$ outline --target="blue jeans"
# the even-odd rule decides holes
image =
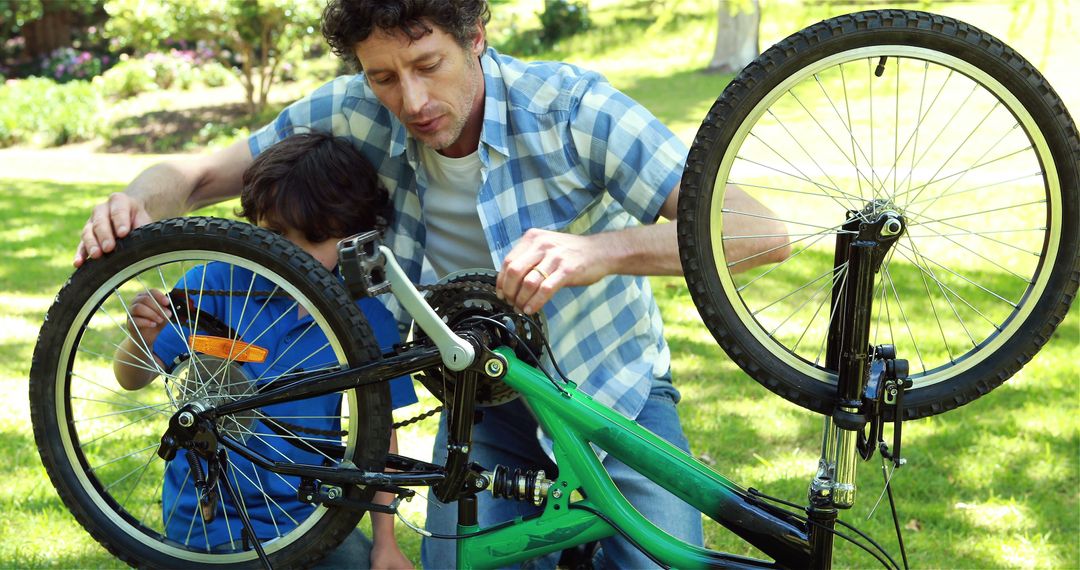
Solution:
[[[371,570],[371,553],[373,546],[372,541],[362,532],[358,528],[354,528],[343,540],[341,544],[336,547],[314,566],[310,570]],[[214,551],[232,551],[237,546],[227,543],[214,547]]]
[[[544,469],[549,475],[558,471],[538,441],[536,420],[520,399],[494,408],[484,408],[483,420],[474,426],[471,459],[489,470],[500,464],[513,468]],[[609,455],[602,463],[621,492],[645,517],[677,538],[700,547],[704,543],[701,516],[697,510]],[[680,424],[676,408],[680,393],[666,379],[653,382],[649,398],[637,420],[639,424],[688,453],[689,446]],[[478,517],[481,528],[542,510],[524,502],[493,498],[489,492],[478,494]],[[656,564],[619,535],[601,541],[604,567],[623,569],[654,568]],[[428,570],[451,568],[456,565],[456,541],[424,537],[422,548],[422,565]],[[457,506],[441,503],[432,497],[428,507],[426,528],[433,533],[456,534]],[[446,417],[440,421],[433,454],[435,463],[444,463],[446,456]],[[539,569],[554,568],[561,553],[556,552],[521,564],[520,568]]]
[[[345,537],[342,543],[317,564],[311,570],[366,570],[371,568],[371,558],[372,542],[360,529],[355,529]]]

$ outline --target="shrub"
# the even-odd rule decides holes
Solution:
[[[166,52],[152,52],[145,55],[144,60],[150,64],[154,71],[156,84],[163,89],[178,88],[184,90],[189,89],[197,84],[204,83],[211,86],[219,86],[224,84],[227,76],[232,76],[231,72],[212,59],[213,55],[208,49],[202,48],[198,50],[178,49],[173,48]],[[210,81],[205,80],[208,76]]]
[[[221,87],[232,81],[234,77],[233,73],[218,62],[209,62],[202,65],[197,68],[198,76],[199,80],[205,85],[209,87]]]
[[[544,11],[538,14],[542,30],[542,39],[548,46],[562,39],[590,29],[591,23],[586,2],[562,0],[545,0],[545,6]]]
[[[89,80],[101,74],[110,62],[109,56],[99,56],[87,51],[79,51],[69,47],[57,48],[41,61],[40,68],[40,75],[61,83],[77,80]]]
[[[135,96],[141,93],[156,90],[158,86],[155,81],[156,72],[152,64],[140,59],[127,59],[105,72],[95,83],[99,84],[102,92],[105,96],[116,99],[122,99]]]
[[[24,80],[6,82],[0,89],[0,145],[25,144],[52,146],[92,139],[99,135],[104,127],[101,96],[92,84],[85,81],[73,81],[63,84],[59,84],[49,79],[32,77]]]

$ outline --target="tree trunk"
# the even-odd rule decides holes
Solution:
[[[739,71],[759,54],[759,41],[760,7],[759,0],[719,0],[716,49],[706,71],[721,73],[733,73]]]
[[[71,45],[72,33],[72,26],[74,22],[74,14],[61,3],[55,2],[46,2],[44,6],[44,12],[40,18],[26,23],[21,31],[26,43],[25,52],[28,57],[34,59],[45,56],[58,48]]]

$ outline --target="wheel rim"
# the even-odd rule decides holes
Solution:
[[[208,377],[204,372],[214,368],[214,364],[178,366],[167,382],[160,378],[142,390],[127,392],[117,385],[111,369],[113,352],[127,333],[124,325],[131,296],[150,288],[169,291],[187,271],[202,264],[227,264],[238,277],[236,290],[250,294],[267,283],[250,278],[254,274],[269,280],[274,290],[291,297],[290,311],[302,306],[313,318],[313,325],[304,331],[330,330],[326,316],[314,308],[315,304],[294,285],[250,261],[229,254],[207,251],[179,251],[154,256],[130,265],[100,286],[80,310],[60,350],[55,407],[63,449],[79,486],[116,527],[145,546],[178,559],[204,563],[242,562],[256,557],[254,550],[242,551],[238,518],[226,520],[227,534],[238,551],[206,549],[207,526],[194,510],[184,513],[178,503],[167,513],[163,507],[162,482],[166,465],[156,454],[158,443],[174,410],[196,398],[218,403],[235,398],[238,391],[221,389],[236,382],[225,382],[221,367]],[[349,433],[356,433],[358,416],[349,412],[358,408],[354,391],[347,391],[335,418],[267,416],[261,409],[242,413],[239,418],[224,418],[220,426],[224,431],[282,447],[272,439],[301,438],[314,442],[327,436],[297,435],[295,424],[332,421]],[[266,552],[273,555],[302,537],[330,511],[320,506],[300,518],[281,509],[272,494],[263,493],[276,535],[262,541]],[[304,371],[335,368],[347,362],[346,352],[334,334],[326,334],[327,345],[320,355],[331,354],[330,362],[306,362]],[[239,316],[236,321],[238,334],[256,344],[261,333],[252,326],[256,318]],[[261,489],[270,488],[252,472],[237,468],[230,480]],[[166,537],[166,525],[174,520],[190,520],[191,531],[185,537]],[[264,425],[271,423],[288,435],[276,435],[253,427],[252,414]],[[353,456],[355,441],[345,436],[335,442],[348,458]],[[238,393],[249,393],[253,387],[273,378],[253,375],[249,384]],[[220,525],[228,499],[219,498],[218,519],[213,522]],[[189,295],[200,290],[200,284],[188,283]],[[266,361],[281,361],[282,355],[269,354]],[[177,494],[193,483],[186,477]],[[174,461],[185,461],[182,449]],[[284,454],[271,460],[289,461]],[[189,362],[202,361],[196,353]],[[235,454],[229,462],[236,465]],[[185,369],[187,377],[178,376]]]
[[[740,321],[762,346],[803,375],[825,382],[835,382],[835,375],[824,368],[824,342],[829,320],[834,240],[847,210],[862,210],[871,200],[882,200],[874,210],[896,209],[906,216],[909,230],[889,255],[875,282],[875,305],[870,342],[897,344],[899,357],[910,359],[915,388],[936,384],[975,367],[1015,335],[1046,288],[1061,232],[1060,186],[1049,147],[1030,114],[1002,84],[968,62],[934,50],[908,46],[884,45],[849,50],[817,61],[784,80],[761,100],[739,127],[721,160],[710,206],[713,254],[719,280]],[[725,183],[736,184],[776,212],[773,220],[785,223],[793,248],[787,261],[734,276],[727,268],[742,259],[727,259],[723,245],[756,234],[730,235],[723,230]]]

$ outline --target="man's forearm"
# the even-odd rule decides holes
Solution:
[[[191,209],[189,202],[197,183],[187,172],[173,163],[159,163],[140,173],[127,187],[124,192],[142,204],[150,216],[155,220],[183,215]]]
[[[639,275],[682,275],[683,272],[678,250],[676,221],[665,222],[592,235],[589,239],[595,242],[596,251],[603,252],[607,259],[608,267],[607,274]]]
[[[241,192],[243,171],[254,161],[246,141],[240,141],[223,150],[190,158],[160,163],[145,170],[128,185],[124,192],[143,205],[149,215],[155,220],[184,214],[198,208],[237,196]]]

